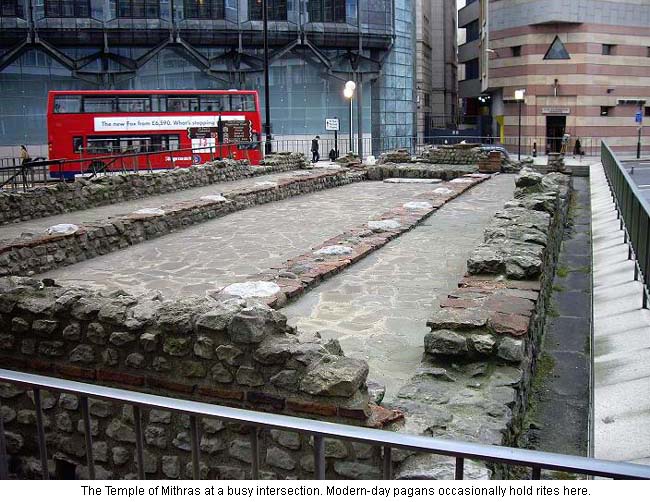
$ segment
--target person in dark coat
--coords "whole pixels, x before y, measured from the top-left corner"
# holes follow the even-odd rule
[[[311,149],[312,155],[312,162],[315,163],[319,161],[320,160],[319,147],[319,141],[320,137],[317,135],[312,141]]]

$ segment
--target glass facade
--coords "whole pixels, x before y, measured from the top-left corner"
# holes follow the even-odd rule
[[[416,36],[415,31],[415,0],[395,0],[394,24],[395,28],[395,43],[384,63],[381,77],[372,85],[372,133],[374,138],[385,137],[398,137],[413,136],[415,132],[415,75],[414,68]]]
[[[75,17],[86,18],[90,16],[90,0],[45,0],[45,15],[48,17]]]
[[[287,0],[267,0],[268,18],[269,21],[286,21],[288,12],[287,9]],[[261,21],[263,19],[262,14],[262,0],[248,0],[249,15],[249,19]]]
[[[363,132],[375,136],[408,136],[414,133],[414,27],[411,0],[395,0],[396,10],[392,10],[392,0],[358,0],[317,0],[301,3],[290,0],[269,0],[270,20],[292,18],[301,6],[325,22],[333,22],[345,17],[346,23],[338,22],[327,32],[335,34],[336,45],[324,41],[314,50],[301,46],[272,61],[270,70],[271,124],[274,137],[310,137],[316,134],[325,134],[325,118],[340,118],[341,135],[349,133],[350,105],[343,95],[344,82],[354,76],[350,51],[357,51],[356,26],[366,36],[386,36],[385,40],[362,53],[356,70],[363,76],[361,99]],[[108,51],[116,56],[102,60],[98,56],[101,46],[82,43],[85,34],[80,27],[77,47],[50,42],[51,46],[73,61],[85,60],[82,70],[74,73],[42,50],[31,49],[0,71],[0,146],[47,143],[46,116],[47,93],[51,90],[102,89],[258,89],[263,113],[264,107],[264,72],[254,68],[255,63],[262,60],[261,44],[254,42],[245,48],[243,57],[233,57],[233,47],[192,43],[192,48],[212,63],[209,72],[178,47],[165,48],[137,69],[123,63],[137,60],[149,52],[153,45],[112,45]],[[36,19],[47,17],[48,13],[90,8],[92,17],[101,21],[124,17],[133,19],[170,18],[169,0],[32,0]],[[261,18],[261,4],[256,0],[207,0],[203,2],[186,0],[176,2],[177,19],[235,19],[232,27],[220,29],[235,31],[249,19]],[[394,24],[396,38],[390,54],[385,58]],[[340,35],[351,35],[350,47],[341,46]],[[353,130],[357,131],[357,102],[353,107]],[[272,38],[286,28],[274,25]],[[12,2],[1,0],[3,9]],[[10,46],[0,47],[0,53],[5,52]],[[148,21],[140,21],[145,31]],[[248,8],[260,5],[258,11]]]

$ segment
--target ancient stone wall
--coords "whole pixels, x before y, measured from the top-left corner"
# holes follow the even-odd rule
[[[370,403],[366,386],[367,363],[345,357],[336,342],[323,344],[318,337],[295,332],[280,313],[254,300],[191,297],[177,301],[167,301],[155,292],[138,298],[119,291],[103,293],[81,288],[64,288],[32,279],[12,277],[0,279],[0,366],[7,368],[181,398],[372,427],[399,419],[401,415]],[[136,471],[134,413],[131,407],[91,399],[90,408],[94,455],[99,478],[133,478]],[[145,470],[149,478],[190,478],[189,417],[154,409],[144,411]],[[78,399],[74,395],[45,392],[42,400],[48,449],[53,462],[50,468],[74,467],[77,477],[85,477],[85,445]],[[201,473],[204,478],[237,479],[250,476],[251,453],[248,428],[205,418],[200,424]],[[32,393],[9,384],[0,384],[1,413],[5,424],[13,474],[19,477],[37,477],[40,469],[34,424],[35,416]],[[261,468],[264,478],[314,477],[313,455],[311,438],[269,429],[261,433]],[[380,477],[378,450],[328,439],[325,444],[328,478]]]
[[[482,160],[488,160],[488,154],[480,150],[477,145],[441,145],[428,147],[422,152],[420,156],[423,160],[434,164],[471,165],[477,165]]]
[[[525,169],[518,179],[515,199],[507,203],[504,210],[497,213],[491,225],[486,229],[484,242],[475,249],[468,261],[468,274],[440,305],[428,325],[432,329],[425,339],[425,357],[417,373],[389,406],[404,410],[407,420],[403,431],[491,444],[515,446],[520,433],[541,338],[568,206],[571,179],[561,174],[542,175]],[[428,455],[410,455],[402,462],[397,472],[399,478],[438,478],[453,475],[453,459],[442,459]],[[508,474],[503,466],[494,467],[468,462],[466,476],[472,478],[503,477]]]
[[[392,178],[436,179],[447,181],[467,175],[478,173],[478,166],[474,165],[451,165],[431,164],[419,162],[417,163],[408,163],[396,164],[392,163],[380,164],[367,167],[368,179],[373,180],[382,180]]]
[[[174,231],[184,227],[219,217],[246,208],[303,194],[343,185],[362,180],[365,173],[338,169],[315,174],[307,173],[303,176],[297,176],[262,185],[230,192],[225,195],[206,196],[196,200],[185,201],[158,208],[145,209],[126,215],[86,224],[78,228],[63,229],[62,233],[43,234],[9,242],[0,242],[0,275],[24,275],[32,273],[41,273],[118,250]]]
[[[127,174],[112,175],[89,180],[79,179],[71,183],[64,183],[33,189],[23,193],[12,193],[0,191],[0,225],[96,207],[160,194],[263,174],[301,169],[305,166],[304,154],[277,154],[267,157],[260,166],[250,166],[247,161],[224,160],[209,162],[203,165],[149,173]]]

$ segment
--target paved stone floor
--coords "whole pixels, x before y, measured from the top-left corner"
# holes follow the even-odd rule
[[[295,256],[350,228],[363,223],[390,208],[412,200],[412,196],[432,189],[419,184],[398,185],[375,182],[363,182],[267,204],[237,212],[187,229],[110,254],[47,273],[42,276],[83,284],[87,283],[112,288],[122,288],[133,291],[161,290],[165,296],[198,294],[242,280],[273,265],[280,265],[287,259]]]
[[[17,238],[23,233],[41,233],[51,226],[62,223],[80,224],[84,222],[90,222],[129,213],[142,208],[158,207],[165,204],[200,198],[200,196],[218,194],[250,186],[255,186],[256,183],[272,181],[293,176],[298,173],[302,173],[306,171],[289,171],[291,172],[278,173],[214,184],[206,186],[172,192],[145,198],[132,200],[85,210],[79,211],[2,226],[0,226],[0,239],[5,240]]]
[[[594,281],[594,375],[595,383],[594,410],[594,453],[596,458],[650,464],[650,311],[641,309],[642,283],[634,281],[634,262],[628,259],[628,247],[624,241],[602,166],[598,164],[591,168]]]
[[[282,310],[302,330],[320,332],[324,339],[337,338],[340,342],[347,356],[366,359],[370,366],[370,378],[386,385],[388,399],[414,374],[423,354],[423,339],[427,331],[426,322],[438,304],[437,297],[451,291],[465,272],[467,256],[482,238],[484,228],[493,216],[514,193],[514,176],[500,175],[483,183],[446,205],[426,220],[423,224],[305,295],[295,303]]]

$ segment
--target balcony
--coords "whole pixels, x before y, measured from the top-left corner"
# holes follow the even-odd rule
[[[462,28],[474,21],[479,19],[480,15],[480,1],[475,1],[468,4],[458,12],[458,26]]]
[[[480,40],[478,39],[466,43],[459,46],[458,51],[458,61],[460,64],[465,63],[471,60],[479,58],[480,54]]]
[[[477,97],[482,94],[481,85],[481,79],[472,79],[470,80],[464,80],[459,82],[459,96],[462,98]]]

